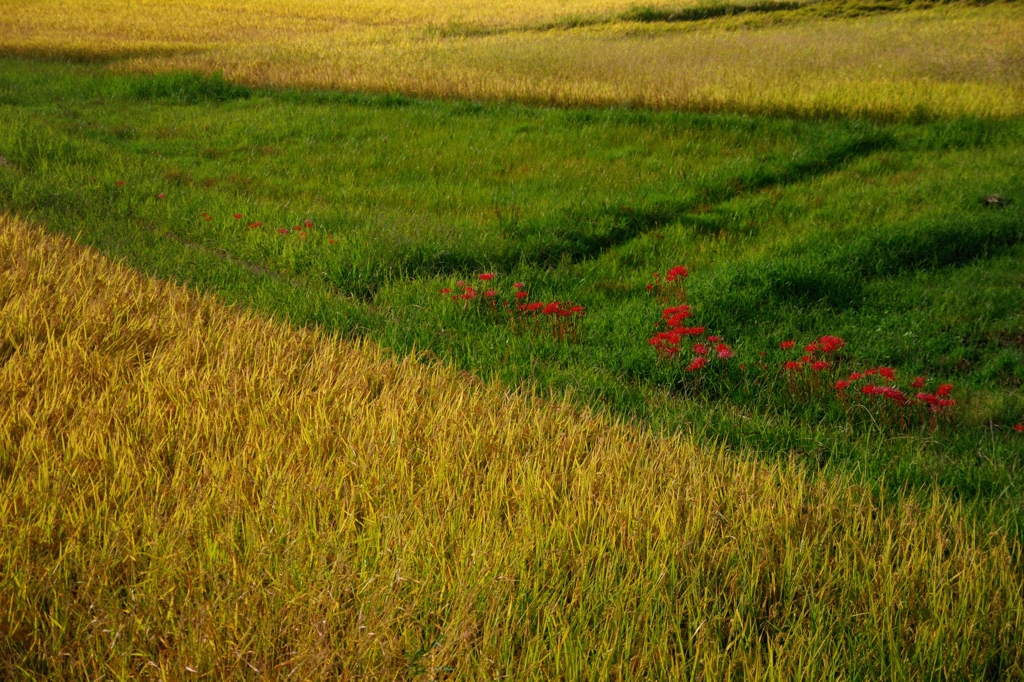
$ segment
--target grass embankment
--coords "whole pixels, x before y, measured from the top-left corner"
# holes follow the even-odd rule
[[[529,385],[572,391],[578,401],[645,421],[656,429],[683,430],[771,457],[795,455],[827,471],[858,471],[867,485],[917,490],[923,501],[937,488],[960,498],[1015,536],[1021,535],[1022,436],[1011,428],[1024,418],[1021,384],[1024,379],[1023,131],[1019,122],[959,121],[896,125],[623,111],[558,110],[318,93],[258,92],[192,76],[114,77],[99,68],[7,61],[0,66],[0,203],[158,276],[187,283],[298,323],[371,339],[404,353],[416,347],[510,386]],[[780,341],[834,334],[846,338],[847,371],[887,363],[904,376],[954,383],[958,404],[955,428],[895,430],[790,400],[785,384],[693,395],[684,371],[660,362],[647,344],[663,307],[643,289],[653,273],[681,263],[690,266],[689,291],[697,323],[724,337],[745,363],[764,351],[778,377],[782,373]],[[526,282],[533,300],[569,300],[587,307],[584,343],[568,344],[516,331],[499,318],[464,311],[438,292],[487,269],[498,272],[491,284],[507,297],[515,280]],[[990,208],[981,199],[998,192],[1014,203]]]
[[[1003,117],[1024,114],[1023,8],[1019,3],[942,3],[878,0],[730,3],[636,3],[631,0],[575,0],[555,3],[532,0],[478,3],[465,0],[337,3],[312,0],[238,2],[185,0],[121,3],[104,0],[0,0],[0,51],[7,54],[64,56],[115,61],[118,69],[140,71],[179,69],[226,72],[230,79],[258,86],[289,86],[580,105],[619,104],[704,110],[739,110],[758,113],[861,114],[887,118],[970,115]]]
[[[926,504],[883,505],[863,487],[781,463],[770,466],[668,439],[557,403],[506,394],[444,368],[391,357],[368,344],[350,345],[318,332],[292,329],[113,264],[101,255],[8,217],[0,221],[0,602],[0,673],[5,677],[182,679],[192,672],[219,677],[488,677],[509,674],[526,679],[754,675],[788,679],[1021,676],[1024,628],[1018,551],[999,533],[976,532],[956,505],[937,494]]]

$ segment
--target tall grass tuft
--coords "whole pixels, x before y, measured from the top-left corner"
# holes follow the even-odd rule
[[[452,371],[256,317],[185,289],[140,276],[95,253],[6,216],[0,226],[0,677],[185,678],[193,672],[220,677],[365,677],[660,678],[702,675],[793,679],[1020,676],[1024,673],[1021,553],[1000,534],[972,527],[956,503],[937,495],[927,504],[882,504],[864,487],[807,473],[795,464],[764,465],[647,432],[603,416],[472,382]]]

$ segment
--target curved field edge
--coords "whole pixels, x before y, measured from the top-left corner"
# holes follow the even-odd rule
[[[223,71],[231,81],[257,86],[292,87],[575,106],[618,106],[812,116],[863,116],[894,121],[963,116],[1006,118],[1024,114],[1021,31],[1024,20],[1020,3],[929,3],[841,0],[805,3],[682,3],[642,8],[620,0],[582,0],[566,3],[377,2],[325,3],[312,0],[289,0],[283,3],[179,0],[173,2],[111,3],[106,0],[0,0],[0,54],[108,61],[114,69],[152,73],[176,70]]]
[[[784,678],[1022,675],[1024,644],[1020,551],[1001,534],[979,531],[941,494],[926,504],[885,505],[848,480],[810,475],[794,464],[767,465],[697,448],[681,438],[660,438],[600,415],[479,384],[464,374],[268,320],[116,265],[97,253],[7,216],[0,219],[0,581],[0,671],[4,676],[89,677],[180,677],[192,671],[223,677],[392,677],[451,674],[459,678],[673,677],[696,674]]]

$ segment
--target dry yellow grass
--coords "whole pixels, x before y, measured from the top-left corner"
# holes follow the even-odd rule
[[[1024,111],[1024,6],[952,7],[859,18],[783,22],[777,25],[758,19],[647,25],[610,20],[636,4],[633,0],[501,0],[486,3],[467,0],[418,1],[230,0],[139,0],[129,3],[106,0],[0,0],[0,51],[120,57],[120,67],[145,71],[175,68],[224,71],[230,78],[256,85],[282,85],[570,104],[625,104],[703,109],[734,109],[759,112],[857,113],[891,117],[926,115],[1017,116]],[[551,29],[581,17],[599,24]]]
[[[660,439],[604,418],[481,385],[444,368],[386,356],[370,345],[348,345],[313,331],[291,329],[114,265],[102,256],[7,217],[0,225],[0,677],[192,679],[189,670],[216,677],[441,677],[593,678],[743,675],[781,679],[902,678],[943,670],[952,678],[1000,671],[1007,679],[1024,675],[1024,609],[1019,554],[999,533],[975,532],[955,505],[937,496],[927,505],[884,506],[857,485],[806,475],[796,466],[769,466],[699,449],[678,438]]]

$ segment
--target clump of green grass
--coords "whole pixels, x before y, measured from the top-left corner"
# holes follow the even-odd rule
[[[810,474],[797,462],[765,464],[694,445],[680,436],[663,439],[605,416],[472,382],[450,369],[385,354],[371,344],[350,345],[316,331],[289,328],[113,264],[101,255],[6,216],[0,220],[0,350],[0,548],[0,675],[47,677],[388,677],[532,678],[724,676],[806,678],[840,677],[1020,676],[1023,662],[1020,550],[1001,533],[979,530],[947,496],[891,504],[846,479]]]

